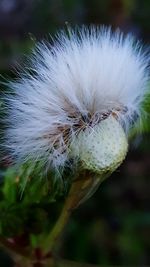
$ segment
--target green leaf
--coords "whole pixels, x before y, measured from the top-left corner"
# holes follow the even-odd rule
[[[16,185],[17,181],[16,173],[14,169],[13,168],[9,168],[6,172],[5,177],[4,185],[2,189],[2,191],[4,195],[5,200],[10,203],[14,203],[16,201],[17,191]]]

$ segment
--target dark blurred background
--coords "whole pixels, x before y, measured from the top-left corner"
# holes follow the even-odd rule
[[[60,253],[62,257],[77,261],[109,266],[111,265],[150,266],[150,196],[149,192],[150,186],[150,140],[148,131],[132,142],[129,153],[123,165],[106,181],[101,186],[94,196],[76,211],[75,211],[67,228],[63,243],[60,247]],[[131,32],[138,38],[142,40],[144,44],[148,45],[150,37],[150,0],[48,0],[0,0],[0,71],[2,79],[14,76],[14,69],[24,61],[24,55],[30,53],[35,44],[35,40],[47,39],[50,34],[54,34],[58,29],[66,27],[66,22],[71,25],[90,24],[101,24],[110,25],[114,28],[119,27],[125,32]],[[7,256],[1,253],[0,266],[11,266]],[[1,173],[3,168],[1,163]]]

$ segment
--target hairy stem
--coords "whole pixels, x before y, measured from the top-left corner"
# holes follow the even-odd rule
[[[43,243],[42,249],[45,253],[52,252],[62,234],[63,231],[66,225],[73,210],[79,206],[89,195],[95,187],[97,187],[100,182],[100,180],[98,177],[97,179],[90,174],[88,173],[84,173],[82,177],[74,180],[70,189],[70,191],[66,200],[64,206],[58,219],[54,227],[50,233],[48,234]]]
[[[6,252],[11,256],[14,261],[16,267],[74,267],[78,267],[82,266],[89,267],[94,267],[94,265],[90,265],[74,263],[72,262],[59,259],[59,260],[53,256],[53,252],[61,236],[66,225],[73,210],[79,206],[83,202],[92,195],[102,181],[104,177],[94,177],[90,172],[84,172],[81,176],[73,181],[70,190],[63,207],[60,215],[54,227],[50,233],[45,237],[45,234],[43,237],[40,245],[39,243],[39,248],[34,248],[36,249],[31,248],[26,249],[19,247],[8,239],[0,237],[0,246],[5,249]],[[37,250],[40,251],[40,258],[36,255]]]

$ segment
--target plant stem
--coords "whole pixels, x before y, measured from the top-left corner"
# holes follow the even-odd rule
[[[66,200],[64,206],[58,219],[54,227],[50,233],[47,236],[43,242],[42,249],[45,253],[52,252],[64,229],[66,225],[73,210],[79,206],[90,194],[95,187],[97,187],[100,182],[100,179],[98,178],[93,177],[91,174],[86,172],[87,173],[83,173],[82,177],[78,178],[74,180],[70,189],[70,191]]]
[[[94,267],[94,265],[90,265],[74,263],[69,261],[62,260],[58,260],[53,256],[53,252],[61,236],[66,225],[73,210],[79,206],[83,202],[92,195],[95,190],[101,182],[103,177],[94,177],[90,172],[84,172],[81,176],[73,180],[70,190],[63,207],[60,215],[54,227],[50,233],[46,237],[44,236],[41,241],[39,248],[41,252],[41,256],[39,259],[36,255],[36,249],[31,248],[31,250],[18,247],[18,246],[9,240],[8,240],[0,236],[0,246],[6,250],[10,255],[14,261],[17,267],[74,267],[78,267],[82,266],[89,267]]]

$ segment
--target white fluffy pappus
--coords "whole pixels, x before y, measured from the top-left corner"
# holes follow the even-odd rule
[[[42,43],[38,44],[32,55],[31,63],[17,81],[8,83],[13,93],[6,96],[6,103],[8,110],[7,119],[6,117],[7,128],[5,132],[5,146],[10,150],[11,154],[18,162],[22,163],[31,159],[34,162],[41,160],[49,167],[59,168],[60,166],[64,166],[68,159],[68,147],[74,138],[79,132],[87,127],[92,127],[111,114],[117,118],[123,126],[127,134],[136,117],[141,117],[141,104],[146,93],[148,80],[148,60],[146,54],[142,52],[141,45],[130,35],[124,36],[119,30],[113,33],[109,28],[84,27],[75,31],[70,29],[68,34],[62,31],[57,35],[53,45]]]

